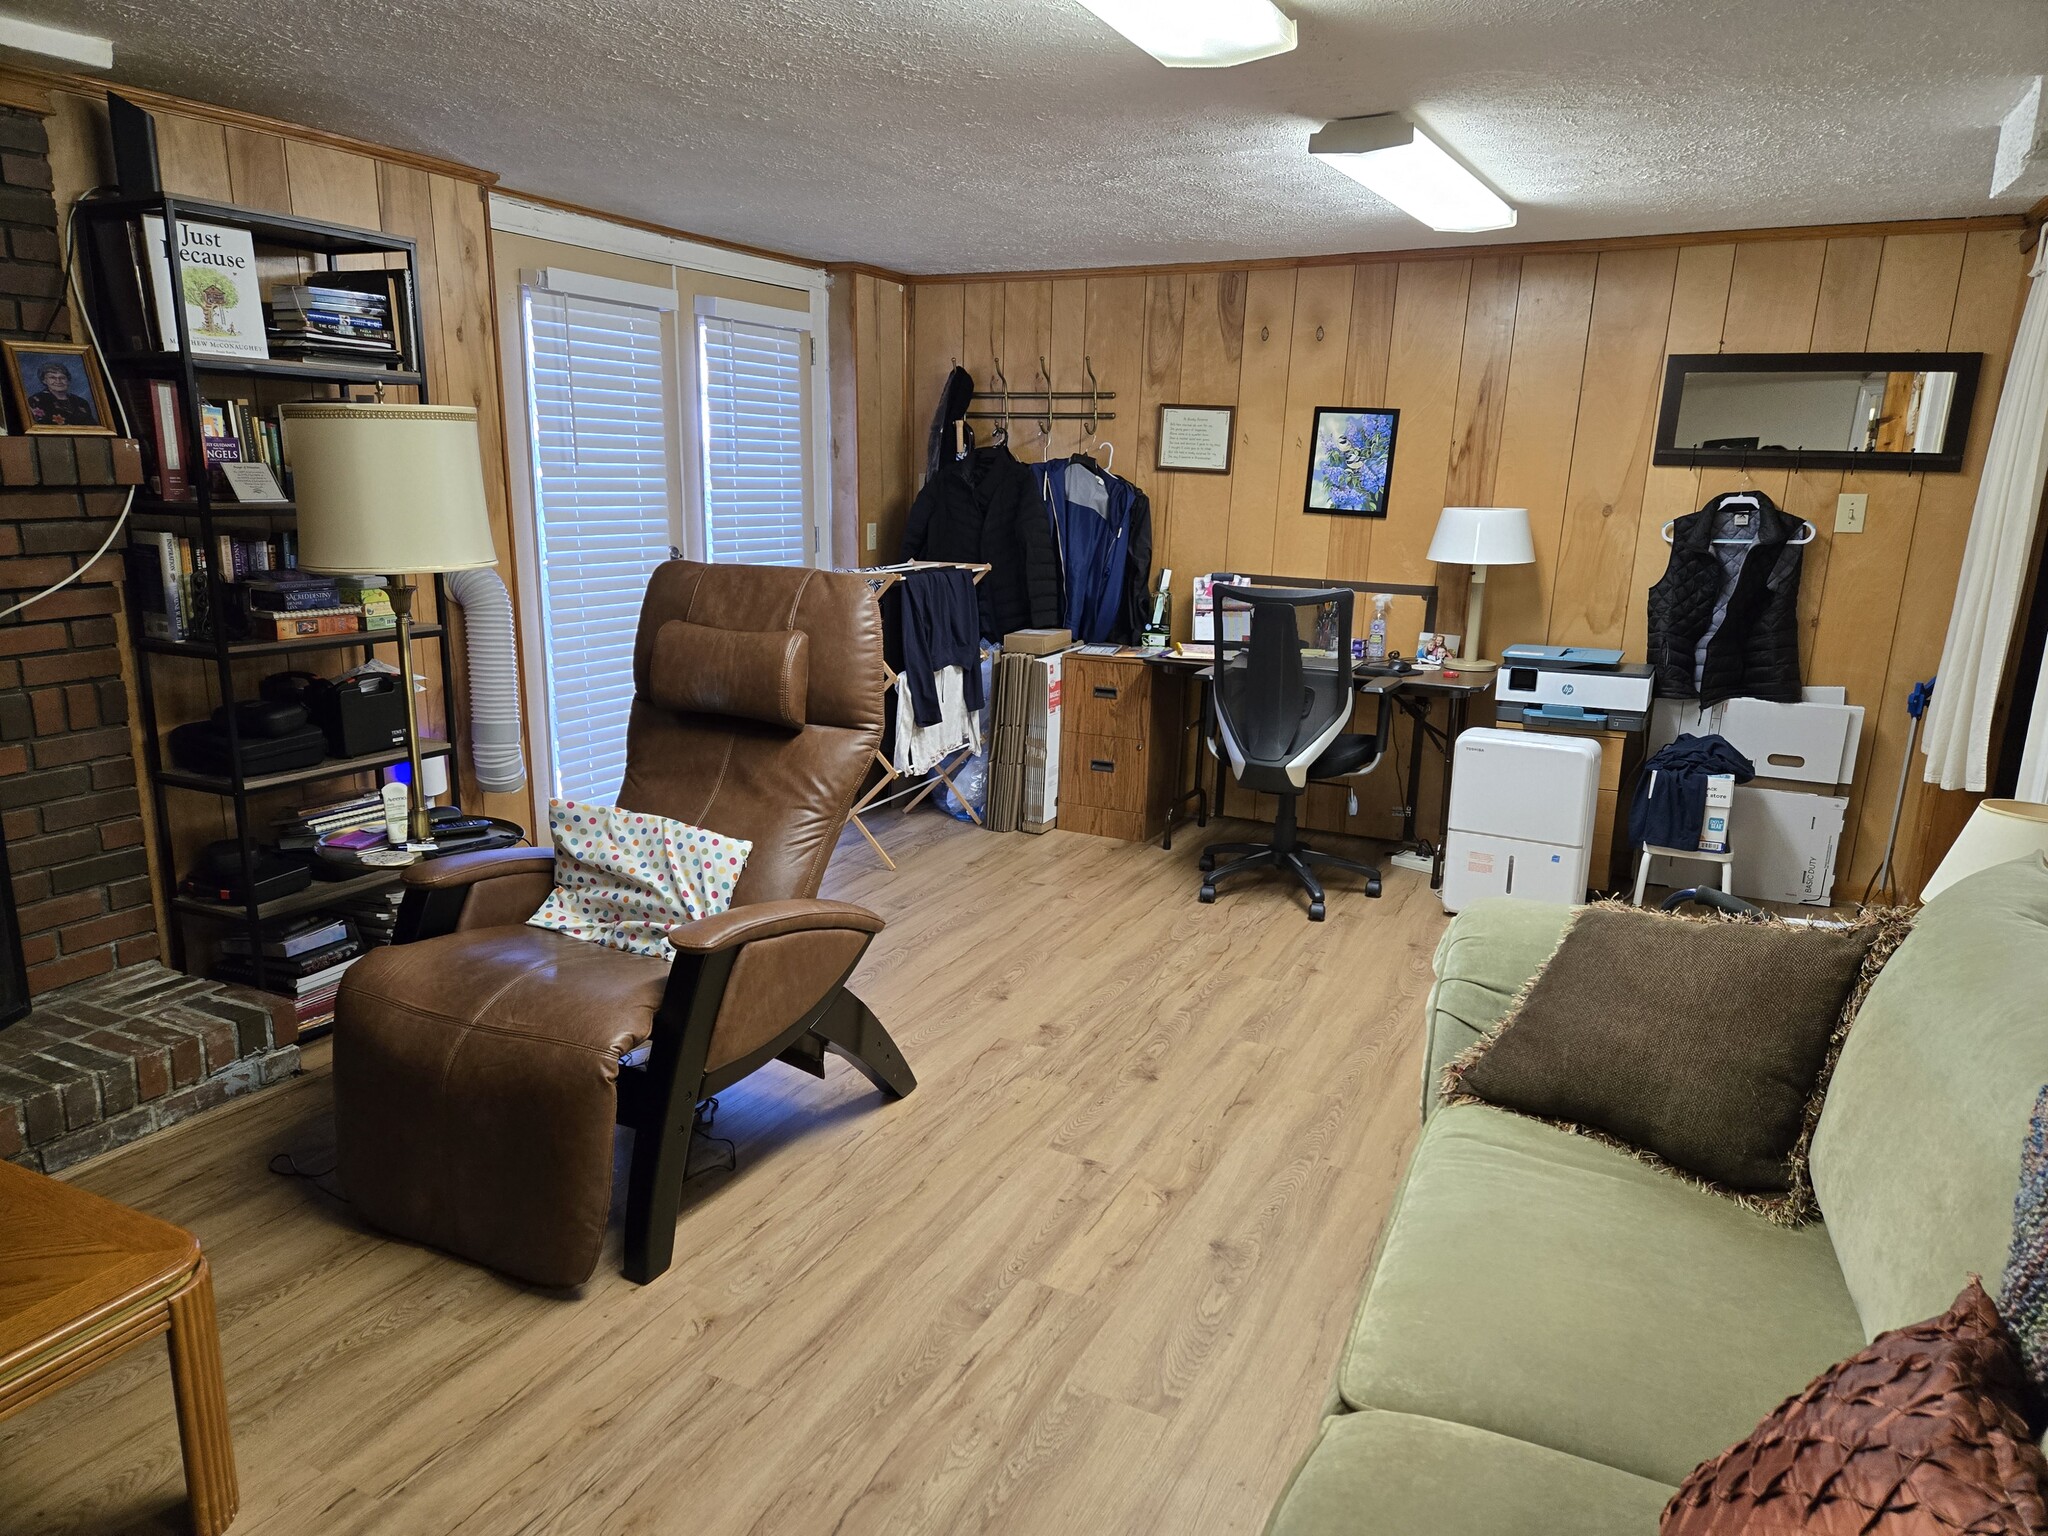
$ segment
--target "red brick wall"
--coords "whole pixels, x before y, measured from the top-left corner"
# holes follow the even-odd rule
[[[33,994],[158,956],[129,729],[119,626],[119,560],[112,553],[69,588],[0,623],[0,830],[4,830]],[[63,286],[43,124],[32,115],[0,108],[0,334],[20,338],[67,335],[63,315],[50,322]],[[118,491],[0,490],[0,609],[69,574],[106,538],[123,500]]]

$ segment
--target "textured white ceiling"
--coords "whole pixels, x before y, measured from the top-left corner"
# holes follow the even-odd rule
[[[1051,268],[1327,253],[1499,239],[1436,236],[1305,154],[1306,135],[1328,118],[1399,108],[1419,119],[1522,209],[1516,240],[2011,212],[2026,199],[1988,199],[1998,122],[2048,60],[2045,0],[1280,0],[1300,24],[1298,52],[1227,71],[1165,70],[1070,0],[152,0],[65,0],[64,23],[114,37],[117,78],[454,158],[499,172],[507,186],[822,260],[859,260],[914,272]]]

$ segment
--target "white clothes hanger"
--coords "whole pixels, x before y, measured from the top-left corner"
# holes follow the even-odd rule
[[[1102,464],[1105,471],[1112,470],[1115,447],[1113,443],[1105,441],[1099,441],[1096,446],[1096,452],[1103,455]]]
[[[1811,544],[1818,535],[1813,522],[1801,520],[1802,533],[1787,542],[1793,545],[1800,546]],[[1754,538],[1718,538],[1711,541],[1714,546],[1750,546],[1759,542]],[[1663,524],[1660,535],[1667,544],[1673,543],[1674,519]],[[1751,505],[1758,505],[1752,496],[1732,499],[1747,499]]]

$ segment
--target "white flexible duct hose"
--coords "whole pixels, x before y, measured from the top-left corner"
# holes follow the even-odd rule
[[[470,727],[474,765],[480,789],[490,793],[516,792],[526,784],[513,610],[507,587],[494,570],[473,569],[452,573],[446,580],[446,592],[464,609],[470,693]]]

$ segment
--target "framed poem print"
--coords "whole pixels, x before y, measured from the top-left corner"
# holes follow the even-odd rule
[[[26,342],[10,340],[0,343],[0,354],[4,354],[7,384],[25,434],[117,435],[107,389],[90,348],[62,342]]]
[[[1230,473],[1235,407],[1165,404],[1160,407],[1157,470],[1173,472],[1225,474]]]
[[[1304,512],[1382,518],[1386,516],[1399,413],[1397,409],[1318,407],[1314,414]]]

